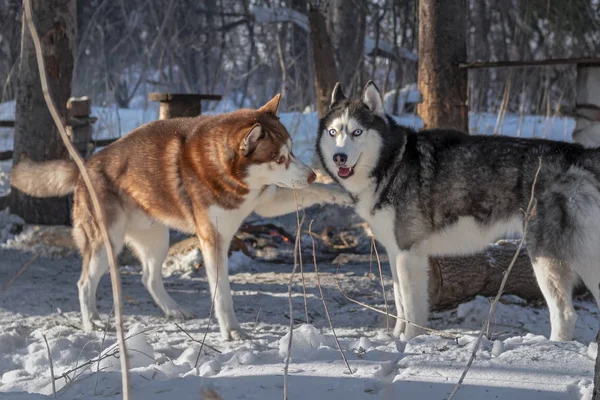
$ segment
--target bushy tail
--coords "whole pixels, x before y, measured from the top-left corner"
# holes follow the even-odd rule
[[[65,196],[73,192],[76,183],[79,176],[79,171],[76,165],[73,161],[65,160],[56,160],[38,163],[26,160],[20,162],[12,168],[11,179],[11,185],[23,192],[34,197],[52,197]]]

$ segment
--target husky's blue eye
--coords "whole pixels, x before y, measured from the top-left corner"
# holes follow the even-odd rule
[[[359,129],[357,129],[353,131],[353,135],[356,136],[360,136],[363,132],[363,130]]]
[[[336,134],[337,133],[335,129],[329,129],[328,132],[330,136],[334,137]]]

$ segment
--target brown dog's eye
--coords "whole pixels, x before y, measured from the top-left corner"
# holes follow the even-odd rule
[[[281,164],[285,163],[286,159],[286,157],[284,156],[280,156],[276,161],[277,164]]]

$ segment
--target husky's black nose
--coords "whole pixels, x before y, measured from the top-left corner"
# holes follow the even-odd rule
[[[335,164],[340,166],[345,164],[347,160],[347,155],[342,153],[337,153],[333,155],[333,159]]]

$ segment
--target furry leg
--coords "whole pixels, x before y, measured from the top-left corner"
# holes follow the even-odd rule
[[[421,326],[426,326],[428,321],[429,306],[428,291],[428,272],[427,256],[415,254],[408,252],[400,252],[395,258],[397,275],[403,306],[405,319]],[[423,333],[423,330],[412,325],[406,324],[404,333],[407,341]]]
[[[296,199],[300,208],[307,208],[313,205],[326,203],[333,204],[338,204],[344,206],[349,206],[353,205],[352,199],[344,189],[338,186],[330,184],[314,183],[307,188],[294,190],[286,188],[277,187],[272,195],[264,200],[254,211],[258,214],[264,217],[273,217],[287,214],[296,211]]]
[[[397,269],[395,263],[397,257],[397,253],[387,250],[388,257],[390,261],[390,268],[392,273],[393,281],[393,287],[394,297],[396,309],[396,313],[397,317],[405,319],[404,307],[403,304],[399,278]],[[399,337],[405,330],[406,323],[400,319],[396,319],[395,325],[393,333],[395,337]]]
[[[575,276],[571,269],[563,263],[546,257],[536,257],[531,259],[536,278],[549,309],[551,324],[551,333],[550,340],[557,341],[567,341],[572,340],[574,330],[577,318],[572,302],[572,290]]]
[[[96,302],[96,295],[97,287],[101,278],[109,270],[109,264],[106,250],[103,243],[99,243],[90,253],[83,255],[84,260],[82,268],[82,273],[78,285],[79,298],[82,317],[82,322],[84,331],[91,331],[96,326],[102,327],[98,313]],[[123,247],[123,230],[120,226],[118,229],[113,229],[109,232],[115,255],[119,254]]]
[[[228,273],[228,261],[227,252],[229,247],[229,243],[222,243],[222,239],[215,239],[214,241],[208,240],[201,240],[201,248],[211,293],[214,298],[214,311],[219,324],[221,335],[224,340],[240,340],[248,337],[246,333],[242,330],[236,318],[233,305]]]
[[[162,274],[162,266],[168,252],[169,242],[169,231],[165,226],[158,224],[154,224],[149,229],[128,230],[126,237],[126,241],[133,249],[142,263],[143,271],[142,282],[158,306],[164,313],[168,317],[182,319],[194,318],[194,314],[190,311],[179,306],[173,298],[169,295],[165,289]]]

